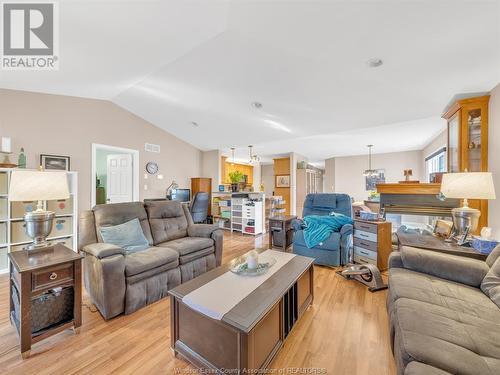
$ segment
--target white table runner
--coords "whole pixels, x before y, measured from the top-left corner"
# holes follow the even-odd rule
[[[221,320],[223,316],[239,303],[287,263],[295,256],[294,254],[271,250],[267,250],[260,254],[275,258],[276,262],[267,273],[259,276],[246,276],[238,275],[228,271],[204,285],[183,297],[182,301],[191,308],[214,319]]]

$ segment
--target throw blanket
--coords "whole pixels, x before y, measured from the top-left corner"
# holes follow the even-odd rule
[[[306,226],[304,230],[304,240],[307,247],[312,248],[329,238],[333,232],[339,232],[343,225],[348,224],[353,224],[353,220],[349,217],[341,214],[334,214],[327,216],[311,215],[304,218]]]

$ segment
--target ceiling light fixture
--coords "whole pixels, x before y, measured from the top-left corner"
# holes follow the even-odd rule
[[[374,169],[372,169],[372,149],[373,145],[371,144],[367,146],[369,150],[369,168],[364,171],[363,174],[366,177],[370,177],[378,175],[378,171]]]
[[[251,103],[252,107],[254,107],[256,109],[261,109],[263,107],[262,103],[258,102],[253,102]]]
[[[231,165],[234,166],[234,162],[235,162],[234,160],[234,156],[235,148],[233,147],[231,147],[231,152],[232,160]]]
[[[193,121],[191,123],[194,127],[198,127],[199,125],[197,122]]]
[[[256,155],[253,154],[253,146],[251,145],[248,146],[249,150],[249,157],[250,155],[249,163],[252,164],[260,161],[260,158]]]
[[[379,58],[372,58],[368,60],[367,63],[368,66],[373,68],[380,67],[382,64],[383,66],[383,60]]]

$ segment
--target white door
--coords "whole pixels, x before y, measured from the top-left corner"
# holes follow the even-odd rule
[[[115,155],[107,155],[107,181],[106,185],[107,193],[107,203],[131,202],[133,198],[132,191],[133,177],[132,158],[132,154],[119,154]]]

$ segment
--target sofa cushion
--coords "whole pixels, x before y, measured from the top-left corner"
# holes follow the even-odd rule
[[[196,252],[205,249],[210,248],[214,246],[214,240],[210,238],[198,237],[185,237],[180,239],[159,243],[157,246],[170,248],[174,250],[181,256]]]
[[[148,241],[143,233],[139,220],[136,218],[118,225],[101,227],[98,229],[101,235],[105,244],[112,244],[122,248],[130,252],[139,251],[143,250],[149,247]]]
[[[130,202],[128,203],[104,204],[95,206],[93,209],[96,228],[111,226],[122,224],[136,218],[140,221],[141,227],[149,245],[153,245],[153,240],[147,214],[142,202]],[[97,230],[97,237],[99,242],[104,242],[99,230]]]
[[[175,268],[178,264],[178,260],[179,256],[177,252],[171,249],[160,247],[151,247],[142,251],[129,254],[125,257],[125,273],[127,277],[131,276],[165,265],[171,265],[166,269]]]
[[[329,250],[340,251],[340,241],[341,237],[340,232],[333,232],[328,238],[313,248],[316,249]],[[300,230],[296,232],[295,231],[293,240],[294,246],[301,246],[307,248],[304,237],[304,230]]]
[[[389,284],[388,305],[390,314],[395,302],[400,298],[408,298],[450,308],[453,310],[496,322],[499,318],[498,311],[498,307],[484,294],[477,288],[472,287],[438,278],[433,276],[401,268],[391,268],[389,272]]]
[[[180,264],[185,264],[193,261],[197,259],[214,253],[215,249],[212,245],[212,247],[207,248],[194,252],[188,253],[190,254],[182,255],[180,256],[179,261]]]
[[[498,258],[489,271],[483,280],[481,285],[481,289],[500,309],[500,258]]]
[[[396,351],[404,364],[414,361],[418,361],[451,373],[469,375],[499,373],[500,369],[500,324],[490,322],[464,314],[458,313],[452,309],[424,302],[401,298],[395,302],[392,322],[395,326],[395,342],[398,346]],[[497,318],[500,318],[500,313],[497,309]]]
[[[411,361],[406,367],[404,373],[404,375],[451,375],[450,373],[434,367],[415,361]]]
[[[152,235],[155,246],[163,242],[182,238],[187,236],[187,232],[188,222],[181,203],[176,201],[153,201],[147,202],[145,204],[151,227]]]

